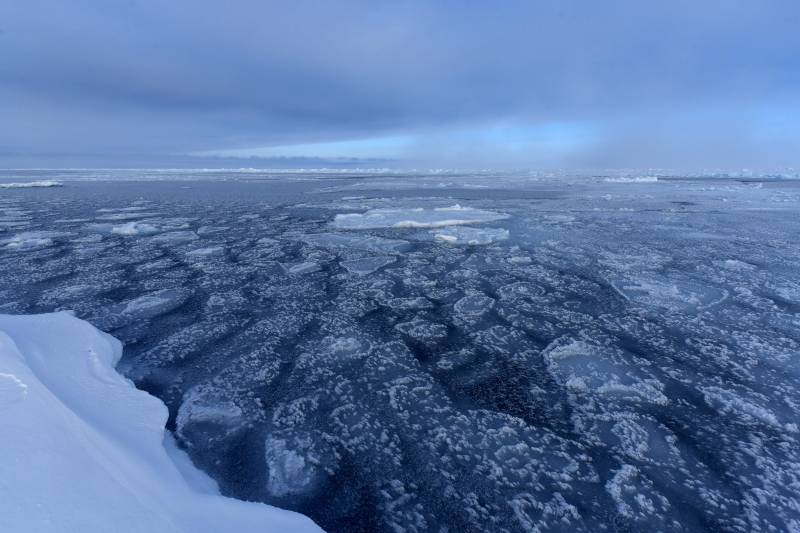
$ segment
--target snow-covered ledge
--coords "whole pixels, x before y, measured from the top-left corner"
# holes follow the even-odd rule
[[[0,315],[0,532],[129,532],[156,533],[253,532],[300,533],[321,531],[308,517],[258,503],[239,501],[221,496],[212,480],[194,467],[186,454],[176,448],[165,426],[168,414],[164,403],[137,388],[113,369],[122,354],[121,342],[67,313],[26,316]]]

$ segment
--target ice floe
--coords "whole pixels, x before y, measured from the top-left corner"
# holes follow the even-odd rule
[[[19,250],[21,251],[49,247],[54,245],[54,241],[61,238],[67,237],[72,234],[67,232],[43,231],[27,232],[19,233],[8,239],[0,240],[0,246],[10,250]]]
[[[319,233],[300,236],[300,240],[312,245],[332,249],[353,249],[373,252],[394,253],[401,253],[409,250],[412,247],[408,241],[397,239],[391,239],[374,236],[343,233]]]
[[[498,228],[476,228],[458,226],[454,227],[447,227],[433,231],[434,239],[452,244],[461,245],[485,245],[494,243],[498,241],[508,239],[509,233],[508,229]]]
[[[151,224],[139,222],[130,222],[117,226],[111,227],[111,233],[114,234],[126,236],[132,236],[156,233],[159,231],[157,227]]]
[[[335,216],[333,225],[340,229],[368,229],[391,228],[434,228],[447,226],[462,225],[496,221],[508,218],[508,214],[468,207],[463,207],[457,204],[450,207],[440,207],[431,209],[417,208],[394,209],[390,208],[373,209],[361,214],[356,213],[348,214],[339,214]]]
[[[349,272],[360,276],[371,274],[388,265],[392,264],[396,261],[396,257],[386,256],[377,256],[371,257],[341,261],[339,264]]]

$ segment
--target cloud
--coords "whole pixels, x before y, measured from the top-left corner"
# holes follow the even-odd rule
[[[389,2],[300,0],[290,3],[248,0],[227,4],[205,0],[153,1],[31,0],[0,5],[0,117],[0,152],[45,158],[46,154],[68,154],[71,159],[151,157],[155,160],[177,154],[246,150],[291,156],[315,147],[326,153],[302,155],[328,157],[332,148],[380,146],[384,139],[410,139],[401,149],[388,143],[386,153],[370,152],[367,156],[448,162],[469,156],[478,164],[582,165],[592,161],[615,166],[659,160],[659,164],[692,160],[697,165],[725,160],[726,152],[747,153],[752,165],[792,160],[789,147],[797,137],[796,121],[774,134],[769,154],[750,129],[763,127],[764,107],[775,113],[798,108],[800,81],[800,5],[790,0],[674,2],[612,0],[608,2],[508,1],[491,3],[462,0]],[[661,142],[644,142],[654,132]],[[341,153],[341,157],[362,157],[357,153]],[[696,146],[706,146],[707,159]]]

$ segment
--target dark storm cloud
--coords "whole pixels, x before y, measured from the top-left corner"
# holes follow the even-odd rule
[[[271,2],[26,0],[0,3],[0,152],[29,155],[66,154],[73,158],[88,154],[161,157],[167,154],[406,135],[447,143],[447,132],[496,127],[580,122],[596,132],[592,141],[566,152],[559,163],[608,165],[721,164],[729,150],[748,153],[750,164],[791,164],[799,137],[796,123],[775,127],[781,116],[796,115],[800,100],[800,6],[791,0],[730,1],[487,2],[445,0],[426,2]]]

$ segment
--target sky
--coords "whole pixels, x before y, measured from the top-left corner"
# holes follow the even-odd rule
[[[348,166],[410,168],[574,168],[771,169],[800,168],[800,8],[798,0],[518,0],[271,1],[267,0],[0,0],[0,167],[209,167]]]

